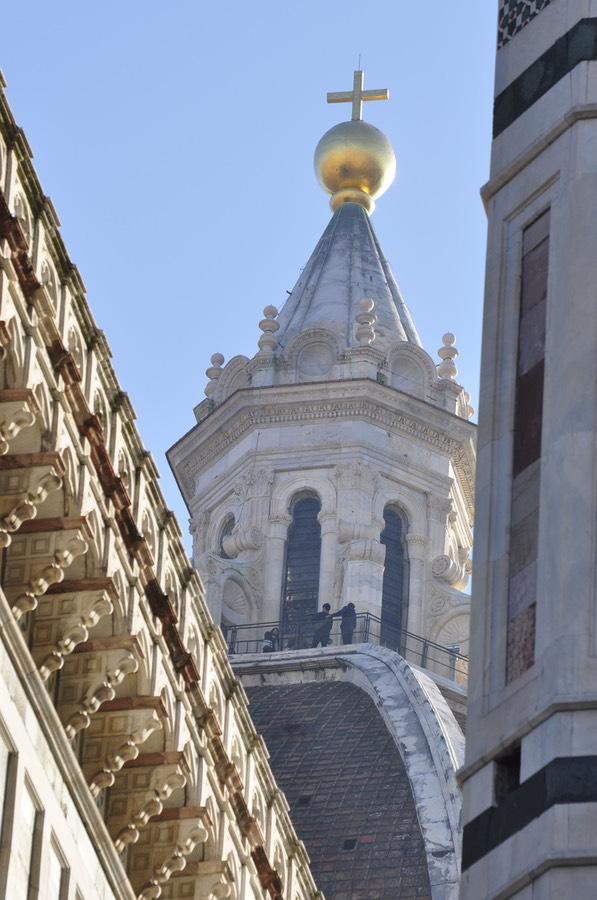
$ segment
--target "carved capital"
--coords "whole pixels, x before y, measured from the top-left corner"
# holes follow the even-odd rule
[[[190,533],[196,538],[201,538],[205,537],[210,521],[210,515],[209,511],[204,510],[196,516],[190,519],[189,526]]]
[[[268,495],[270,487],[274,479],[274,472],[273,468],[260,467],[242,475],[234,485],[233,489],[235,493],[241,501],[246,499],[251,496]]]
[[[286,539],[288,530],[294,519],[288,514],[271,515],[268,520],[270,527],[270,537],[282,539]]]
[[[336,531],[336,515],[335,511],[325,511],[323,510],[318,514],[317,519],[321,527],[321,535]]]
[[[379,472],[360,460],[354,460],[344,463],[340,463],[335,466],[333,472],[335,478],[336,478],[339,489],[359,489],[372,492],[379,477]]]
[[[429,540],[427,536],[420,534],[409,533],[405,535],[405,539],[408,549],[408,555],[411,560],[424,560],[425,558]]]
[[[435,495],[428,494],[428,510],[430,518],[441,523],[442,525],[446,525],[449,520],[449,516],[453,511],[453,502],[451,498],[439,497]]]

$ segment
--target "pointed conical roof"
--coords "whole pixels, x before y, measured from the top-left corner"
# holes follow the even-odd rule
[[[374,303],[373,313],[377,316],[374,348],[383,350],[400,340],[423,346],[389,264],[385,258],[367,212],[361,204],[346,201],[339,205],[278,317],[279,329],[277,337],[280,344],[285,347],[298,334],[310,329],[323,328],[334,331],[346,347],[358,344],[353,336],[356,315],[362,312],[360,301],[369,297]]]

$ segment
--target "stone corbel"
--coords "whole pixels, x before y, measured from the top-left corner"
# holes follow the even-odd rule
[[[9,504],[9,508],[0,518],[0,549],[9,546],[12,540],[11,533],[18,531],[24,522],[35,518],[38,507],[42,504],[49,494],[58,490],[63,485],[63,479],[57,472],[52,469],[41,478],[33,489],[23,492],[17,497],[10,498],[5,496]]]
[[[10,442],[20,431],[33,425],[39,408],[32,391],[28,389],[6,389],[0,391],[0,455],[7,455],[9,448]]]
[[[68,568],[75,558],[86,553],[88,546],[88,541],[78,537],[67,541],[63,546],[58,546],[50,563],[35,571],[30,579],[27,590],[17,596],[12,605],[13,613],[17,622],[28,612],[35,609],[38,603],[38,597],[44,594],[50,585],[60,582],[64,579],[64,570]]]
[[[103,678],[90,687],[78,711],[71,716],[65,728],[66,733],[69,739],[73,738],[77,732],[88,727],[90,723],[91,716],[97,712],[102,704],[115,698],[115,689],[128,675],[136,673],[139,667],[138,662],[130,652],[126,652],[124,656],[120,657],[117,663],[107,670]]]
[[[140,829],[147,825],[151,818],[162,813],[164,806],[164,801],[168,799],[175,790],[184,788],[187,781],[186,776],[179,770],[168,774],[151,792],[143,806],[135,812],[125,828],[120,831],[115,841],[117,852],[121,853],[128,844],[133,844],[138,840]]]
[[[365,524],[352,522],[340,521],[338,528],[338,539],[340,543],[343,543],[356,540],[375,541],[379,542],[380,534],[380,530],[376,524]]]
[[[225,536],[222,541],[223,549],[230,558],[234,558],[246,551],[255,551],[261,549],[263,541],[263,536],[260,530],[257,526],[242,528],[235,528],[230,535]]]
[[[102,790],[113,785],[115,780],[115,775],[126,763],[136,759],[140,752],[139,748],[150,736],[154,732],[163,727],[156,711],[138,710],[136,714],[130,713],[131,724],[135,723],[138,726],[127,735],[122,735],[125,739],[116,746],[111,748],[104,761],[103,768],[95,773],[91,779],[89,786],[92,795],[95,799]]]
[[[196,864],[195,868],[197,872],[197,882],[199,889],[200,896],[209,900],[224,900],[230,896],[231,892],[231,884],[233,877],[229,867],[225,861],[221,862],[207,861]]]
[[[172,852],[159,867],[155,868],[153,874],[148,883],[141,891],[138,896],[138,900],[153,900],[160,897],[162,892],[162,886],[168,882],[173,875],[181,872],[186,868],[188,858],[199,844],[204,843],[208,838],[208,831],[201,822],[191,820],[187,822],[181,822],[178,843]],[[212,895],[204,894],[202,890],[200,896],[205,897]]]
[[[64,658],[72,653],[77,645],[87,641],[90,631],[102,617],[113,613],[113,605],[107,593],[102,591],[99,595],[89,601],[86,607],[78,618],[67,619],[61,623],[61,632],[60,637],[49,654],[47,654],[39,666],[39,672],[42,680],[46,681],[52,673],[63,667]]]
[[[432,563],[432,573],[435,578],[445,581],[458,590],[464,590],[468,584],[469,576],[467,569],[447,555],[442,555],[435,558]]]
[[[364,561],[371,562],[378,565],[383,566],[385,559],[385,546],[378,541],[372,540],[354,540],[350,542],[347,551],[347,557],[348,562],[359,561]]]

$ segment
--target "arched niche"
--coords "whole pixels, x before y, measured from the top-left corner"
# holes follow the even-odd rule
[[[389,505],[396,506],[403,512],[409,525],[409,533],[427,534],[427,512],[426,495],[403,484],[391,483],[387,478],[384,484],[375,494],[373,500],[373,518],[379,522],[383,522],[383,511]]]
[[[273,492],[271,503],[271,516],[280,517],[286,516],[289,512],[290,505],[301,492],[310,492],[319,497],[321,502],[321,513],[323,517],[332,514],[336,511],[336,489],[331,480],[315,474],[300,472],[288,474],[284,480],[280,480]]]
[[[16,192],[14,199],[14,212],[17,219],[28,242],[30,243],[32,235],[32,217],[28,205],[20,192]]]
[[[72,323],[67,330],[67,347],[72,356],[83,380],[85,374],[84,367],[84,355],[82,347],[82,342],[80,334],[77,328]]]
[[[314,382],[329,379],[332,368],[339,356],[340,348],[338,338],[334,333],[325,329],[314,329],[300,333],[290,342],[285,351],[285,357],[289,364],[290,368],[295,371],[295,382]]]
[[[233,533],[236,522],[235,515],[231,512],[226,513],[217,530],[217,537],[215,551],[220,558],[225,559],[231,559],[224,546],[224,539]]]
[[[214,399],[217,404],[222,402],[238,390],[249,386],[250,380],[247,370],[248,359],[244,356],[239,355],[230,360],[223,369],[221,374],[217,379]]]
[[[401,342],[388,354],[388,383],[395,388],[420,399],[425,399],[427,388],[438,380],[436,368],[428,354],[421,348],[407,342]]]

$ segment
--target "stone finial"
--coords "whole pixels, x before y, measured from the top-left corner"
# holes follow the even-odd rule
[[[259,339],[258,343],[261,353],[266,354],[274,353],[278,346],[278,342],[275,334],[281,325],[274,319],[278,314],[277,308],[272,305],[267,305],[263,311],[265,318],[260,321],[259,326],[263,333]]]
[[[372,343],[375,338],[374,324],[378,317],[372,312],[374,307],[374,301],[370,298],[364,298],[359,301],[359,306],[361,310],[355,317],[357,323],[356,336],[361,346],[366,346]]]
[[[442,361],[438,366],[437,370],[440,378],[452,380],[457,376],[458,371],[454,361],[458,356],[459,352],[454,345],[455,339],[454,334],[448,332],[442,336],[443,346],[437,351]]]
[[[217,380],[222,373],[222,364],[224,363],[225,357],[220,353],[216,353],[211,356],[211,361],[212,365],[208,367],[205,373],[210,380],[205,388],[205,394],[208,399],[212,399],[215,392]]]

